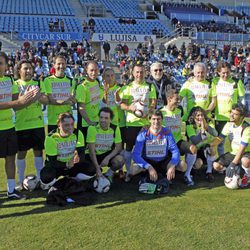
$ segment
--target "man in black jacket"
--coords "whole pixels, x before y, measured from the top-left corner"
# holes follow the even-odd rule
[[[166,106],[166,93],[168,89],[174,88],[174,84],[172,84],[170,80],[167,76],[163,74],[163,64],[159,62],[154,62],[150,67],[150,75],[146,82],[150,84],[153,84],[155,87],[157,95],[157,108],[162,108],[165,104]]]

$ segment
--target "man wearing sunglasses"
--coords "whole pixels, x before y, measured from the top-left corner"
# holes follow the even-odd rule
[[[158,109],[164,107],[162,106],[166,105],[166,93],[168,89],[174,88],[174,87],[170,80],[167,76],[163,74],[163,64],[159,62],[154,62],[150,67],[150,75],[148,79],[147,78],[147,83],[154,85],[155,89],[156,89],[157,99],[157,107]]]

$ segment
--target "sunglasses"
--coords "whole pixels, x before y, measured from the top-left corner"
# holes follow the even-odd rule
[[[154,69],[154,72],[158,72],[156,71],[162,72],[164,70],[162,69]]]

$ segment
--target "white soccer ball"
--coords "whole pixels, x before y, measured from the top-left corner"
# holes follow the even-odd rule
[[[24,180],[23,182],[23,186],[26,190],[30,191],[30,192],[35,190],[39,185],[39,178],[38,180],[37,176],[33,175],[27,175]]]
[[[227,177],[227,176],[225,177],[224,182],[225,186],[230,189],[238,189],[240,185],[242,180],[239,175],[233,175],[232,179],[231,177]]]
[[[103,177],[98,177],[100,178],[96,178],[93,184],[94,190],[99,193],[105,193],[109,191],[110,190],[110,186],[111,184],[109,180],[107,178]]]
[[[139,117],[139,118],[144,116],[145,114],[145,106],[143,102],[141,101],[137,101],[132,104],[136,107],[135,108],[134,114],[138,117]]]

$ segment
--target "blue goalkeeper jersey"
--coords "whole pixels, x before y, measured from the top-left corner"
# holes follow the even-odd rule
[[[157,162],[165,160],[171,151],[172,157],[170,163],[176,166],[180,160],[180,155],[179,150],[176,144],[172,134],[170,130],[164,127],[162,127],[161,131],[156,134],[149,129],[142,130],[137,137],[135,146],[132,155],[133,161],[138,165],[143,168],[148,169],[150,165],[147,161],[147,159]]]

